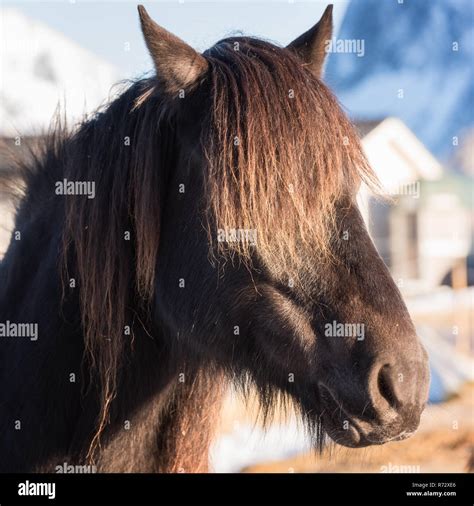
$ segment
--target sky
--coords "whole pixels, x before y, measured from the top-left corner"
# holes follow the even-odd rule
[[[213,45],[218,40],[227,36],[243,34],[256,36],[285,45],[316,23],[330,0],[297,1],[289,0],[246,1],[242,0],[221,1],[183,0],[157,0],[142,2],[154,20],[168,30],[177,35],[197,49],[202,51]],[[85,0],[57,0],[53,1],[31,0],[2,1],[2,6],[17,8],[29,17],[43,22],[117,67],[123,79],[137,77],[151,70],[151,64],[140,31],[136,6],[141,0],[109,0],[105,1]],[[340,24],[349,0],[332,0],[334,7],[334,22],[336,29]]]

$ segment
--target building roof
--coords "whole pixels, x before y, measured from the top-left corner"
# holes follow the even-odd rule
[[[421,142],[416,136],[400,119],[393,117],[387,117],[382,119],[356,122],[356,127],[361,137],[363,147],[369,162],[384,186],[389,187],[402,183],[425,180],[436,180],[443,176],[443,168],[441,164]]]
[[[379,118],[381,119],[365,120],[356,120],[355,123],[356,130],[358,131],[360,137],[363,138],[373,130],[385,120],[387,118]]]

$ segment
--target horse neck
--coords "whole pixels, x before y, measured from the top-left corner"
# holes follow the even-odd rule
[[[130,406],[131,390],[123,392],[116,399],[121,413],[115,416],[115,423],[99,456],[98,465],[100,472],[207,472],[210,446],[217,427],[222,399],[222,379],[216,375],[213,379],[205,369],[192,372],[177,372],[169,376],[156,392],[140,404],[139,408]],[[129,429],[124,432],[123,427],[124,420],[129,422]],[[132,372],[131,384],[136,385]]]
[[[201,370],[190,375],[183,383],[179,383],[169,404],[162,420],[159,441],[159,450],[164,458],[159,462],[158,471],[165,472],[207,472],[209,463],[209,449],[218,427],[219,417],[223,397],[222,380],[218,375],[213,377],[205,371]]]

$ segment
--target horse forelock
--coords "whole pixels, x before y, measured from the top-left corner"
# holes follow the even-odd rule
[[[271,266],[276,266],[285,271],[296,269],[305,246],[311,251],[324,255],[330,254],[330,241],[335,232],[334,211],[336,202],[345,197],[353,199],[361,181],[376,187],[376,179],[363,154],[357,134],[329,89],[303,65],[291,51],[258,40],[246,38],[230,38],[220,42],[204,54],[210,63],[211,92],[213,101],[212,116],[203,133],[203,147],[207,162],[208,231],[210,240],[216,239],[216,229],[235,229],[254,230],[257,241],[257,253]],[[222,255],[236,250],[240,256],[250,260],[255,245],[248,241],[218,243]]]

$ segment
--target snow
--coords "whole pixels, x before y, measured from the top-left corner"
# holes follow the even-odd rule
[[[418,326],[417,331],[427,351],[429,357],[431,378],[429,397],[429,402],[434,403],[439,403],[448,399],[459,392],[462,387],[466,384],[474,381],[474,359],[469,355],[458,352],[441,336],[432,328],[425,326]]]
[[[30,19],[16,9],[4,7],[1,11],[2,34],[0,50],[1,56],[0,119],[0,136],[32,135],[40,133],[47,128],[59,104],[62,112],[67,109],[67,120],[76,121],[108,100],[113,84],[119,80],[119,73],[114,67],[78,45],[62,34],[35,20]]]
[[[377,0],[352,1],[346,11],[338,38],[361,40],[365,42],[365,56],[360,58],[355,54],[331,54],[326,69],[326,79],[333,88],[342,103],[354,118],[377,119],[388,116],[398,116],[435,155],[447,158],[453,153],[453,136],[462,136],[464,130],[473,126],[472,107],[474,99],[474,68],[471,63],[474,55],[472,16],[472,2],[468,0],[446,0],[442,2],[427,2],[423,0],[411,0],[402,4]],[[403,98],[398,97],[399,90],[403,90]]]
[[[276,461],[283,460],[302,453],[311,451],[311,442],[310,438],[299,423],[294,419],[284,424],[274,424],[266,430],[258,426],[242,423],[236,423],[231,433],[222,434],[215,442],[211,450],[211,466],[214,472],[221,473],[229,473],[240,472],[244,467],[265,461]]]

